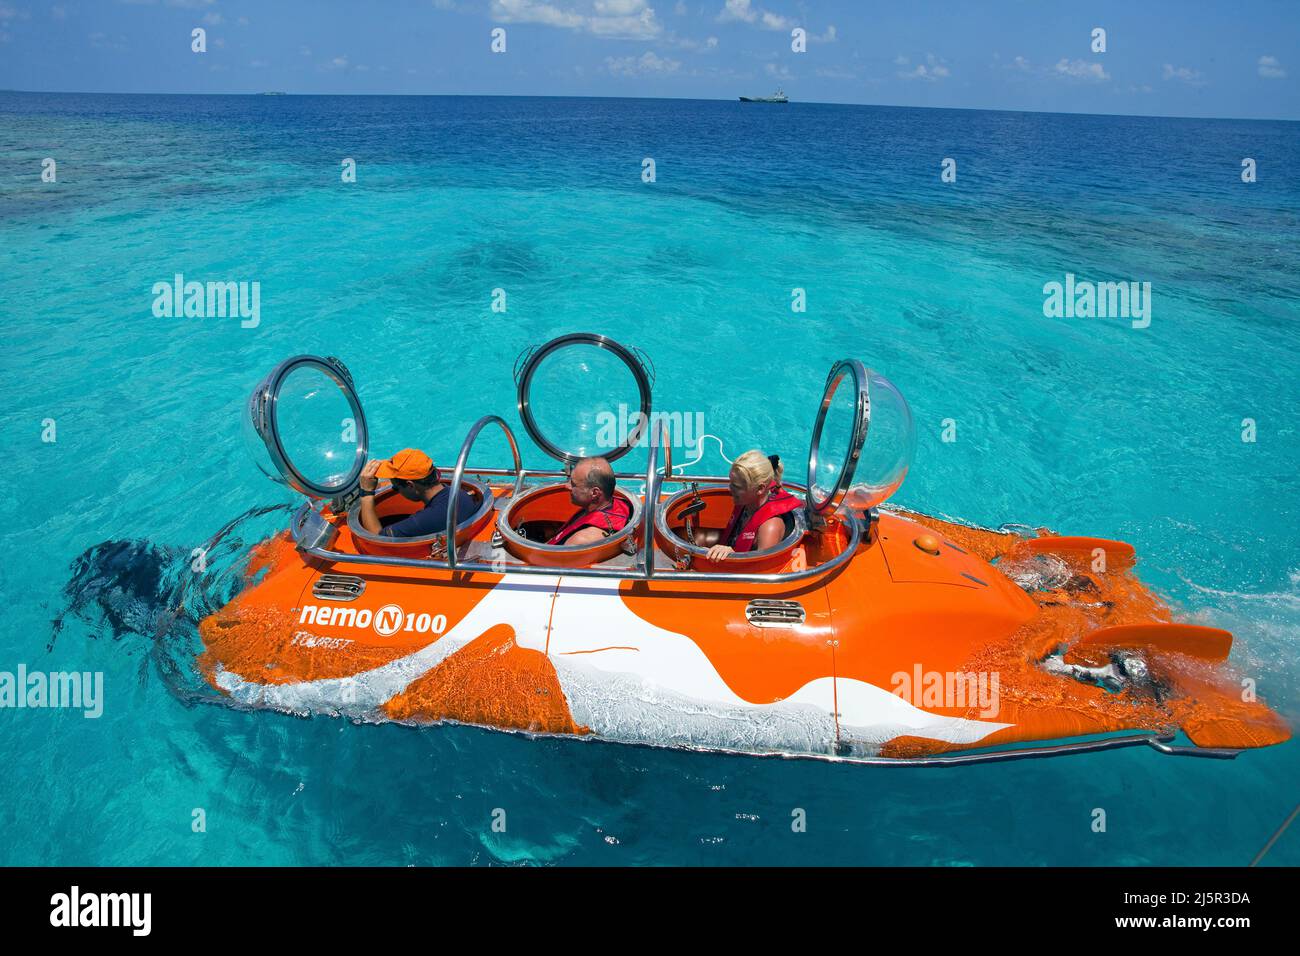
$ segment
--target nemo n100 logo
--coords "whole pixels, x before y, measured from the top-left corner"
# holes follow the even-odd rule
[[[376,610],[359,609],[352,607],[305,605],[301,610],[299,623],[320,626],[365,628],[370,627],[381,636],[388,637],[400,632],[441,634],[447,629],[447,615],[424,612],[406,612],[400,605],[388,604]]]

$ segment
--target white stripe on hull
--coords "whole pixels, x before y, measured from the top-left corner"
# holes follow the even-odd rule
[[[548,653],[575,721],[603,738],[619,742],[765,753],[833,753],[836,739],[835,702],[838,693],[840,735],[852,741],[855,752],[874,753],[889,739],[905,734],[967,745],[1010,725],[931,714],[880,687],[857,680],[827,676],[810,681],[785,700],[767,704],[751,704],[734,693],[697,643],[686,636],[659,627],[634,614],[619,595],[618,581],[572,579],[555,593],[560,577],[540,576],[523,583],[501,582],[441,639],[405,657],[354,676],[277,685],[256,684],[219,667],[217,684],[240,703],[292,712],[382,718],[380,706],[496,624],[511,624],[518,646]]]

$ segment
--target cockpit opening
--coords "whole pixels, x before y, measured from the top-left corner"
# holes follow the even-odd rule
[[[528,564],[567,567],[588,567],[605,561],[625,551],[632,552],[639,537],[642,506],[639,499],[617,488],[613,493],[607,515],[604,509],[579,517],[572,502],[568,483],[553,483],[526,491],[511,502],[498,520],[497,528],[507,552]],[[561,535],[564,531],[573,529],[578,524],[604,532],[593,542],[574,545],[563,543],[573,535]]]

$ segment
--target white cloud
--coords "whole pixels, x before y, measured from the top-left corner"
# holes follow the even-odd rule
[[[724,7],[716,19],[720,22],[727,22],[736,21],[752,23],[757,19],[759,13],[751,8],[751,0],[726,0]]]
[[[210,12],[203,16],[202,21],[209,26],[215,26],[219,25],[223,22],[223,18],[221,14],[217,12]]]
[[[1110,77],[1099,62],[1090,62],[1076,59],[1072,61],[1062,57],[1053,68],[1053,73],[1059,77],[1063,77],[1097,82],[1108,81]]]
[[[7,3],[0,2],[0,20],[19,19],[29,19],[30,14],[25,11],[21,11]]]
[[[899,76],[904,79],[923,79],[933,81],[949,77],[950,72],[946,66],[928,67],[924,64],[917,64],[913,70],[905,72],[899,72]]]
[[[605,68],[613,75],[629,77],[653,74],[664,75],[674,73],[681,67],[681,62],[665,57],[661,58],[652,51],[647,51],[639,57],[631,56],[617,58],[605,57]]]
[[[491,0],[490,12],[494,21],[502,23],[533,23],[584,32],[603,37],[621,39],[648,39],[658,37],[663,30],[647,0],[593,0],[580,4],[569,2],[563,4],[542,2],[538,0]]]
[[[1265,55],[1259,57],[1258,64],[1258,75],[1265,78],[1281,79],[1286,77],[1286,72],[1277,58],[1273,56]]]
[[[912,70],[896,72],[898,77],[906,80],[919,79],[932,82],[947,78],[951,75],[949,69],[942,59],[929,52],[926,56],[926,62],[917,64]],[[902,66],[906,65],[910,62],[908,58],[901,55],[894,60],[896,64]]]
[[[1163,64],[1162,79],[1166,81],[1176,80],[1193,85],[1198,85],[1201,81],[1201,72],[1188,67],[1176,67],[1171,64]]]
[[[717,48],[719,42],[717,36],[710,36],[702,41],[686,37],[679,37],[671,33],[664,37],[665,41],[682,49],[692,52],[708,52]]]
[[[332,59],[329,64],[329,68],[334,69],[346,69],[349,63],[347,55],[340,55]]]
[[[571,29],[582,29],[586,18],[576,13],[563,10],[553,5],[544,3],[536,3],[531,0],[492,0],[491,11],[493,19],[499,22],[529,22]]]
[[[687,14],[687,8],[684,0],[677,0],[674,9],[674,13],[678,16],[683,16]]]
[[[741,22],[746,23],[765,30],[787,32],[799,25],[798,20],[754,6],[752,0],[725,0],[724,6],[715,19],[721,23]],[[810,35],[809,39],[821,42],[833,42],[836,38],[836,28],[831,25],[823,36]]]
[[[645,5],[644,0],[594,0],[594,8],[596,13],[601,16],[614,17],[637,15]]]

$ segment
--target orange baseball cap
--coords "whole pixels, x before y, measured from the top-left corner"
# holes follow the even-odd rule
[[[426,477],[434,468],[434,463],[430,457],[418,449],[407,448],[400,451],[389,459],[381,461],[376,471],[377,477],[384,479],[396,478],[406,480],[417,480]]]

